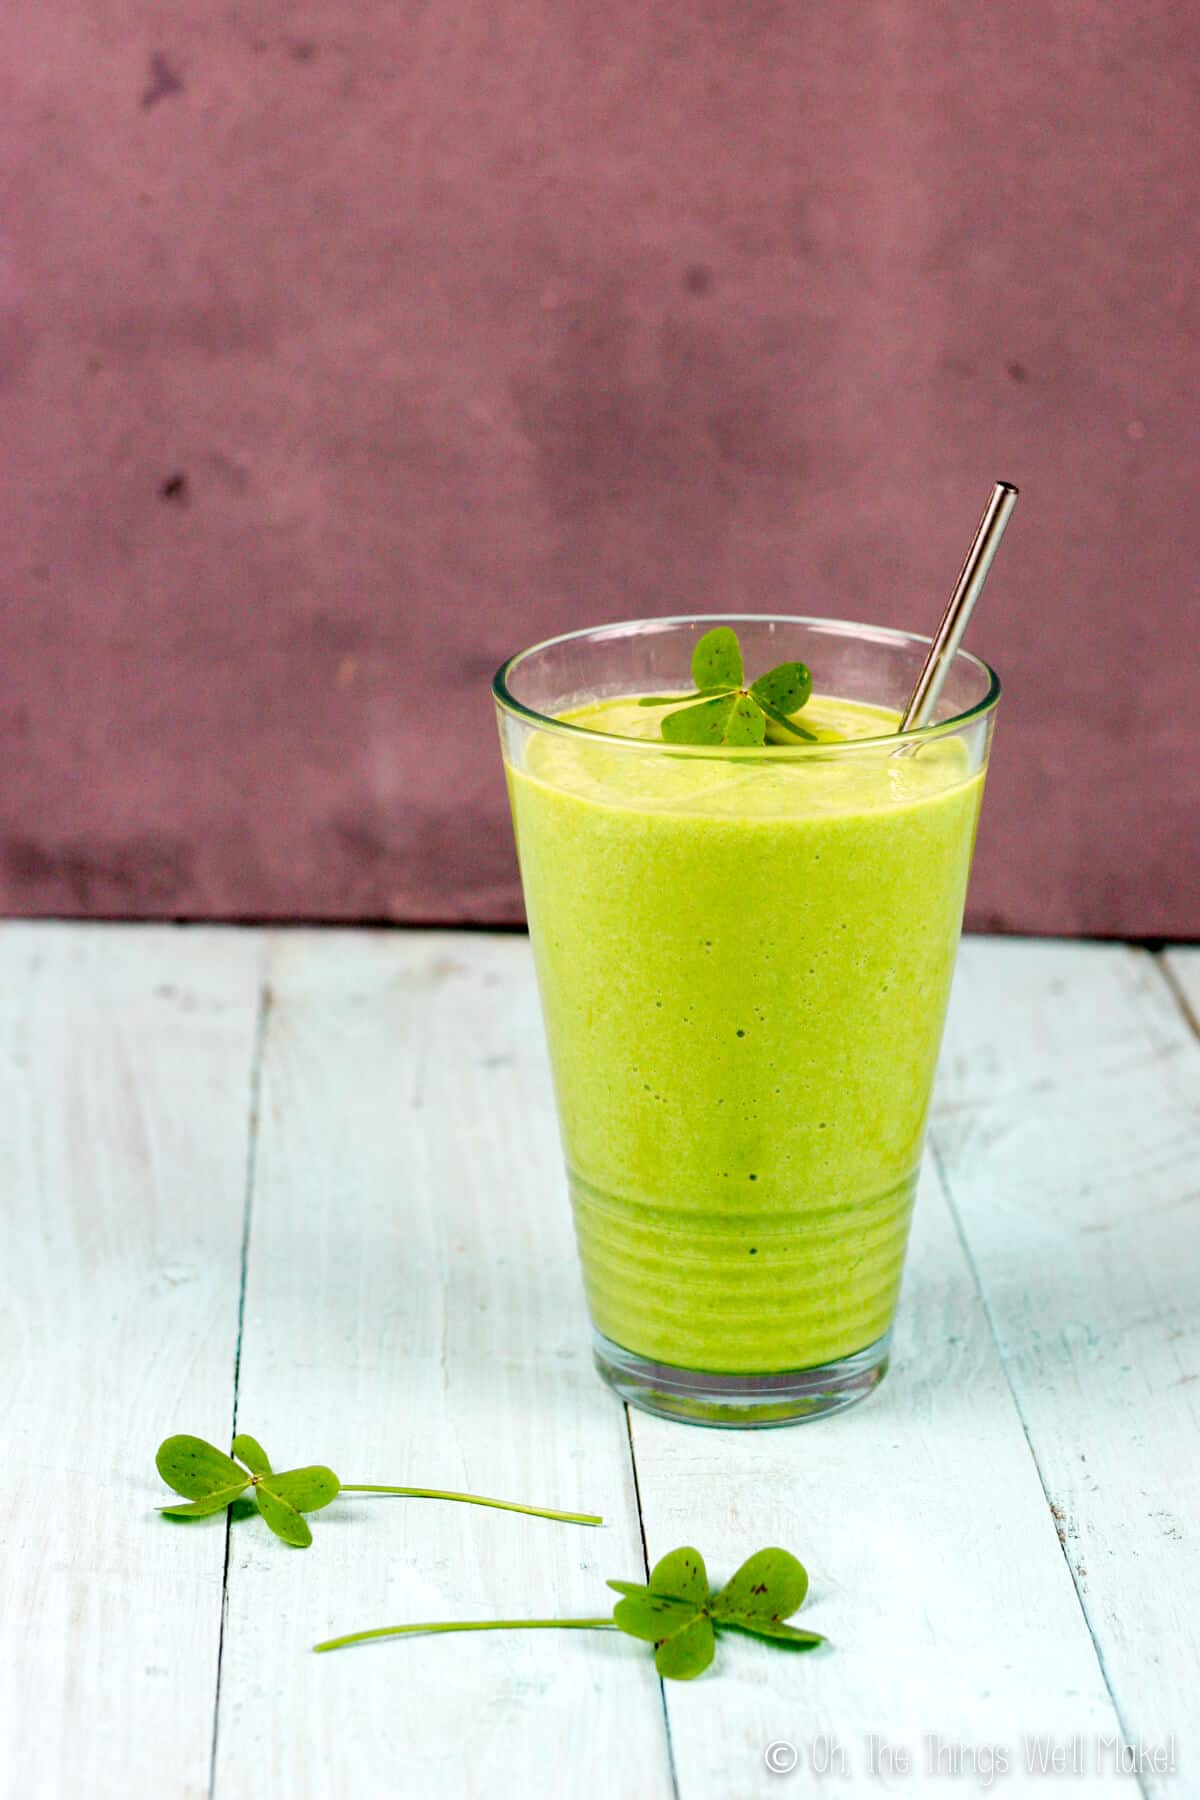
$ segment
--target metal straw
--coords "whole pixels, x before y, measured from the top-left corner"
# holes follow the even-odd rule
[[[1018,487],[1000,480],[994,487],[950,599],[898,729],[901,733],[915,730],[928,723],[952,663],[1018,497]]]

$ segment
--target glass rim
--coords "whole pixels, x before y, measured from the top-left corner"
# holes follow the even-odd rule
[[[706,621],[733,625],[759,623],[821,627],[833,635],[850,636],[883,644],[915,646],[928,651],[932,637],[900,629],[814,615],[734,613],[694,613],[629,619],[557,634],[510,655],[497,669],[490,688],[498,708],[545,731],[622,747],[633,753],[680,754],[722,759],[741,753],[742,747],[676,744],[601,731],[538,711],[516,698],[509,685],[512,674],[529,658],[572,641],[622,636],[641,626],[684,626]],[[777,753],[790,761],[894,745],[898,739],[918,745],[952,734],[996,709],[1002,690],[999,676],[987,661],[959,647],[953,661],[964,660],[985,676],[988,690],[979,701],[953,717],[907,731],[817,744],[802,742],[745,746],[756,758]]]

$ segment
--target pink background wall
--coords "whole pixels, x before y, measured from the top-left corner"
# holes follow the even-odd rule
[[[918,0],[671,0],[469,0],[130,6],[127,0],[6,0],[0,27],[0,904],[16,912],[514,920],[520,904],[486,688],[494,664],[519,644],[577,623],[683,609],[801,609],[931,628],[993,475],[1019,481],[1024,494],[971,643],[1000,666],[1007,691],[973,897],[973,922],[999,928],[1150,935],[1197,934],[1196,510],[1199,402],[1197,15],[1173,0],[1007,0],[993,7]]]

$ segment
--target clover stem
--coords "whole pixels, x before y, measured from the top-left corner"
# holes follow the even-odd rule
[[[579,1619],[526,1619],[439,1623],[419,1623],[371,1629],[324,1641],[313,1646],[315,1652],[322,1653],[352,1645],[386,1637],[471,1631],[526,1629],[616,1629],[614,1619],[610,1617]]]
[[[601,1516],[551,1510],[478,1495],[418,1487],[339,1483],[340,1493],[366,1493],[385,1494],[468,1503],[558,1521],[590,1526],[602,1526],[603,1520]]]

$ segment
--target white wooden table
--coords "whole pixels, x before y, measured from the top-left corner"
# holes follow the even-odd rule
[[[65,1797],[579,1795],[633,1799],[972,1791],[994,1757],[997,1792],[1064,1792],[1065,1776],[1027,1772],[1039,1736],[1085,1764],[1070,1792],[1200,1795],[1200,1042],[1200,952],[977,939],[962,952],[891,1375],[866,1405],[808,1427],[744,1434],[688,1429],[625,1411],[593,1376],[527,944],[518,936],[16,925],[0,927],[0,1193],[5,1301],[0,1310],[0,1784],[4,1795]],[[803,1618],[837,1647],[805,1658],[727,1640],[709,1677],[661,1688],[646,1649],[615,1633],[489,1634],[394,1642],[325,1658],[307,1648],[330,1632],[391,1621],[607,1611],[605,1581],[690,1540],[719,1577],[764,1542],[794,1548],[813,1573]],[[603,1512],[607,1528],[591,1531],[426,1501],[343,1499],[315,1518],[312,1549],[291,1551],[256,1518],[173,1526],[157,1517],[156,1443],[178,1429],[228,1444],[235,1419],[283,1465],[324,1460],[346,1480],[415,1482]],[[794,1745],[799,1765],[789,1777],[764,1766],[768,1744]],[[1142,1774],[1118,1775],[1119,1743],[1131,1744]]]

